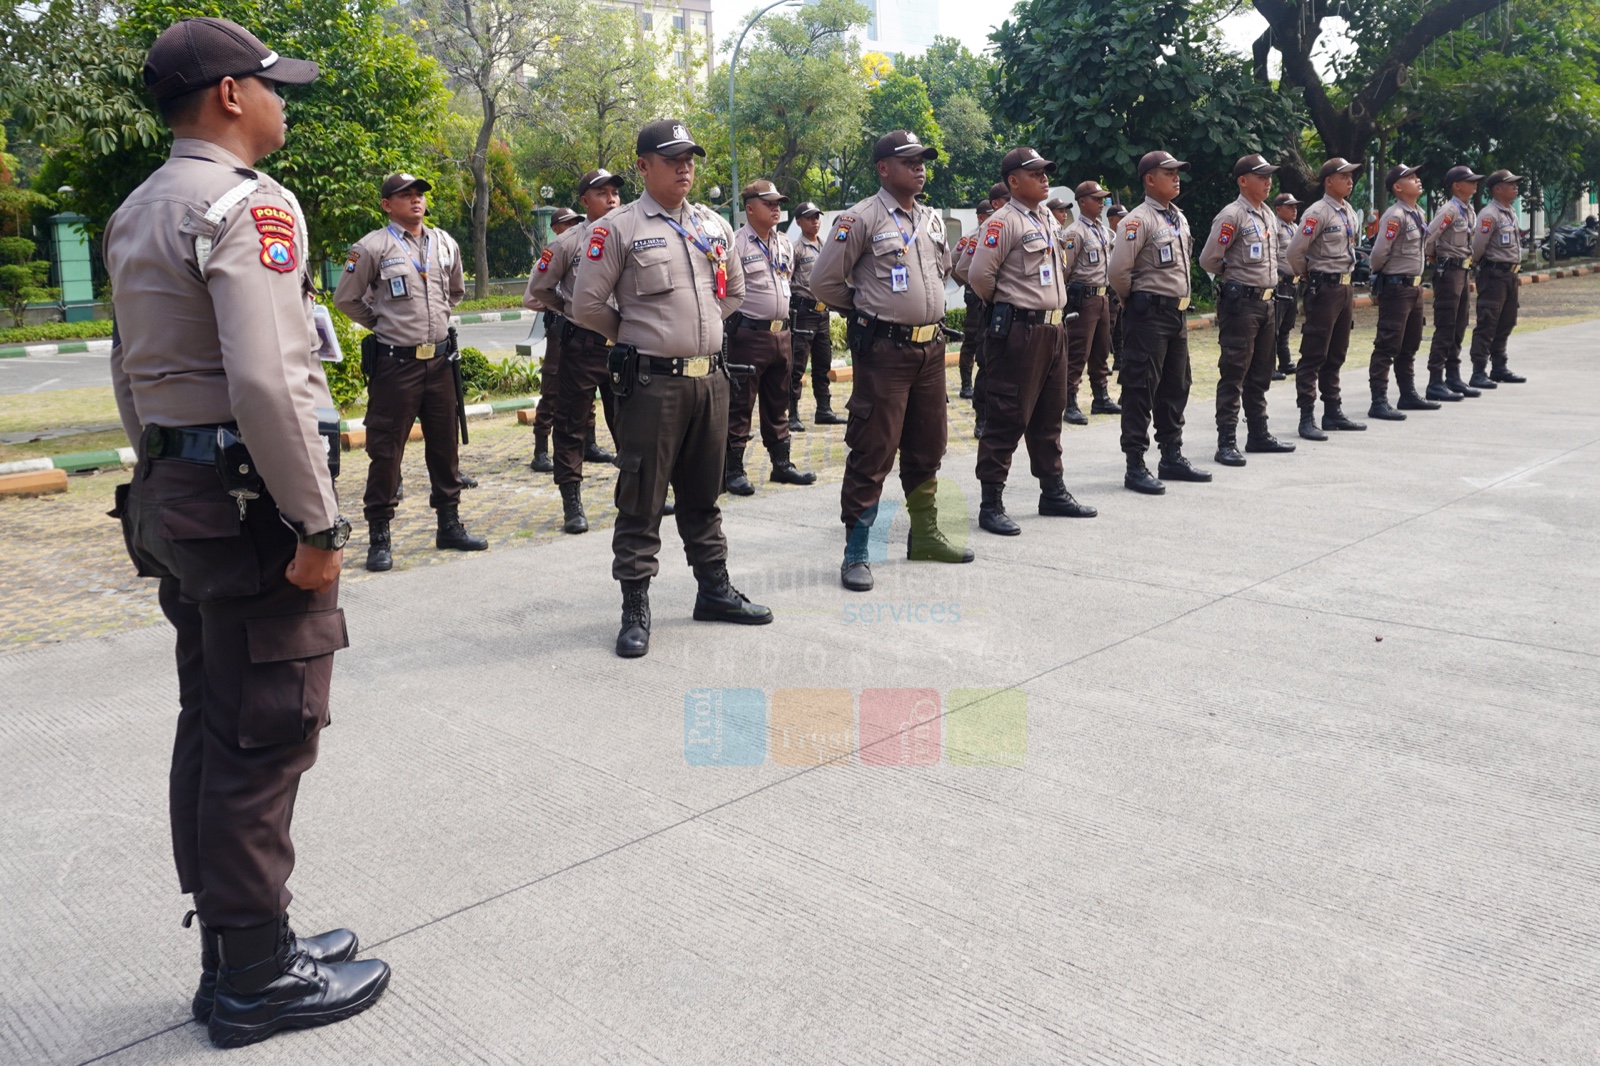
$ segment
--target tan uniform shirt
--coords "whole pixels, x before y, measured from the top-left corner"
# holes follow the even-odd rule
[[[944,222],[933,210],[917,204],[910,215],[882,188],[835,220],[832,238],[826,241],[813,271],[812,288],[818,298],[842,313],[856,311],[892,324],[919,326],[942,321],[945,313],[944,280],[950,269]]]
[[[1013,199],[993,215],[985,227],[974,254],[969,272],[969,284],[981,299],[994,304],[1008,304],[1025,310],[1059,310],[1066,305],[1066,288],[1059,246],[1056,241],[1054,219],[1042,205],[1030,210]]]
[[[745,224],[734,235],[734,253],[743,268],[745,279],[745,297],[738,311],[751,318],[771,320],[786,319],[789,314],[790,278],[794,268],[794,249],[789,239],[775,228],[768,239],[763,240],[750,225]]]
[[[1426,221],[1420,210],[1396,200],[1380,217],[1377,235],[1370,259],[1371,270],[1375,274],[1420,276],[1424,269],[1424,242],[1427,228]]]
[[[335,305],[351,319],[372,330],[381,343],[399,346],[440,343],[447,339],[451,309],[463,299],[465,292],[459,245],[443,230],[425,226],[419,238],[392,224],[370,232],[351,247],[334,294]]]
[[[1190,295],[1189,253],[1192,246],[1192,238],[1184,213],[1174,205],[1162,206],[1147,196],[1142,203],[1124,215],[1114,244],[1108,276],[1110,285],[1124,301],[1135,291],[1187,299]]]
[[[1322,199],[1311,205],[1302,216],[1298,230],[1288,249],[1288,258],[1295,273],[1300,276],[1312,272],[1342,274],[1352,273],[1356,262],[1355,249],[1359,231],[1359,217],[1349,205],[1326,194]]]
[[[1491,199],[1480,215],[1473,235],[1471,248],[1473,260],[1478,263],[1487,262],[1521,263],[1522,255],[1520,227],[1515,212]]]
[[[1477,222],[1477,215],[1471,204],[1452,198],[1438,212],[1429,225],[1425,243],[1425,253],[1436,259],[1443,258],[1469,260],[1473,257],[1472,246],[1473,233]]]
[[[588,240],[588,223],[574,225],[552,239],[545,247],[530,273],[523,300],[524,306],[534,310],[548,310],[564,315],[571,302],[574,278]]]
[[[169,160],[132,193],[106,224],[103,255],[112,282],[116,333],[109,365],[124,431],[136,448],[144,425],[176,427],[235,422],[282,514],[308,534],[332,528],[338,511],[324,440],[317,433],[316,406],[331,406],[311,314],[308,240],[301,210],[290,192],[222,148],[204,140],[176,139]]]
[[[1069,285],[1076,284],[1092,287],[1106,286],[1114,235],[1103,220],[1092,220],[1081,214],[1075,221],[1061,230],[1063,271]]]
[[[970,290],[969,273],[971,262],[981,235],[981,229],[977,232],[966,235],[959,240],[952,253],[952,262],[949,276],[959,284]]]
[[[737,257],[730,252],[734,234],[726,221],[708,207],[684,203],[670,213],[648,194],[618,208],[591,226],[576,280],[568,316],[581,327],[655,357],[688,358],[720,352],[723,341],[723,319],[739,308],[745,294],[745,276]],[[715,265],[720,260],[726,272],[725,297],[717,298]],[[694,242],[708,247],[715,261]]]
[[[1278,279],[1278,262],[1282,254],[1277,220],[1266,205],[1254,206],[1242,195],[1218,213],[1199,259],[1200,266],[1208,273],[1238,284],[1263,289],[1276,287]]]
[[[812,272],[822,247],[820,241],[811,241],[802,236],[793,245],[795,255],[793,275],[790,280],[791,288],[795,295],[812,304],[818,302],[811,287]]]
[[[1297,224],[1284,221],[1274,213],[1274,222],[1278,228],[1279,238],[1279,254],[1277,264],[1279,277],[1283,279],[1297,280],[1297,276],[1293,268],[1288,261],[1287,250],[1298,228]]]

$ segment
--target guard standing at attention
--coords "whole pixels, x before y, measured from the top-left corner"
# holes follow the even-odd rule
[[[730,255],[733,233],[724,219],[709,208],[687,202],[695,177],[695,156],[705,154],[681,121],[667,119],[643,127],[636,140],[637,165],[645,190],[638,200],[618,208],[593,229],[575,283],[570,315],[577,325],[615,340],[607,359],[617,403],[618,447],[613,575],[622,585],[623,610],[616,650],[621,657],[640,657],[648,653],[651,622],[649,580],[659,572],[660,524],[669,482],[675,494],[677,526],[698,585],[694,619],[764,625],[773,621],[770,609],[752,603],[730,584],[718,497],[722,488],[728,426],[729,386],[723,357],[723,320],[743,302],[746,278],[737,256]]]
[[[1060,437],[1067,390],[1067,348],[1063,317],[1067,295],[1060,247],[1051,218],[1042,208],[1056,165],[1029,146],[1011,149],[1001,161],[1001,171],[1013,198],[986,225],[969,269],[971,287],[992,307],[988,341],[988,418],[985,433],[979,441],[976,470],[982,493],[978,524],[986,531],[1011,537],[1022,531],[1006,511],[1002,497],[1017,442],[1025,438],[1033,475],[1040,481],[1039,514],[1048,516],[1095,517],[1097,509],[1078,503],[1064,485]]]
[[[803,202],[795,209],[795,218],[802,237],[794,243],[795,265],[791,285],[792,326],[798,346],[793,352],[790,393],[789,426],[791,433],[805,431],[798,407],[808,362],[816,408],[815,419],[817,425],[842,425],[846,421],[831,409],[830,381],[833,353],[830,314],[826,305],[816,298],[811,288],[811,274],[821,250],[819,237],[822,215],[821,209],[815,203]]]
[[[1471,349],[1473,371],[1470,386],[1477,389],[1495,389],[1499,383],[1523,383],[1526,378],[1508,370],[1506,344],[1518,318],[1522,252],[1520,227],[1512,205],[1518,197],[1520,176],[1503,169],[1492,172],[1484,181],[1491,199],[1481,214],[1472,240],[1472,257],[1478,267],[1476,316]]]
[[[1058,238],[1062,232],[1072,221],[1071,208],[1067,202],[1058,197],[1052,197],[1044,203],[1055,221],[1055,226]]]
[[[1158,149],[1143,155],[1136,170],[1146,198],[1124,218],[1112,255],[1108,282],[1124,301],[1124,350],[1120,382],[1123,387],[1121,447],[1126,457],[1125,487],[1154,496],[1165,492],[1165,485],[1150,473],[1144,461],[1152,420],[1160,452],[1159,477],[1177,481],[1210,482],[1213,475],[1193,467],[1182,453],[1182,431],[1191,378],[1185,313],[1191,304],[1190,269],[1191,236],[1186,218],[1174,202],[1181,191],[1180,172],[1190,165]]]
[[[770,181],[758,180],[746,186],[740,194],[748,219],[734,236],[734,254],[742,266],[745,279],[744,301],[725,324],[730,331],[728,353],[734,364],[752,367],[755,371],[732,382],[724,485],[729,493],[747,496],[755,491],[744,470],[744,458],[758,404],[760,435],[772,462],[771,480],[782,484],[809,485],[817,481],[815,473],[799,471],[792,463],[790,431],[786,411],[791,379],[790,285],[795,255],[791,241],[776,228],[788,199]]]
[[[1416,205],[1423,187],[1416,168],[1397,164],[1386,175],[1385,186],[1396,199],[1381,216],[1371,258],[1371,292],[1380,309],[1369,373],[1372,395],[1369,417],[1392,421],[1405,420],[1404,410],[1437,410],[1440,404],[1420,398],[1414,385],[1414,357],[1419,348],[1425,321],[1421,306],[1421,289],[1427,221]],[[1392,365],[1398,389],[1398,411],[1389,405],[1387,395],[1388,373]]]
[[[1435,328],[1428,357],[1429,383],[1426,395],[1429,400],[1453,402],[1482,395],[1460,378],[1461,351],[1469,315],[1471,269],[1473,261],[1472,240],[1478,218],[1471,202],[1483,177],[1465,166],[1455,166],[1445,174],[1445,182],[1452,195],[1431,220],[1425,242],[1425,252],[1434,259],[1433,282]]]
[[[561,314],[535,297],[535,283],[552,268],[561,236],[571,231],[584,220],[584,216],[570,209],[562,209],[550,220],[554,238],[546,246],[531,271],[523,300],[524,307],[543,312],[546,344],[540,365],[540,395],[534,418],[535,452],[528,466],[533,472],[548,473],[555,470],[550,448],[559,391],[560,339]]]
[[[884,481],[900,455],[900,477],[909,517],[908,558],[957,563],[972,561],[974,552],[949,541],[937,525],[936,477],[947,444],[947,390],[944,357],[944,280],[950,265],[943,219],[916,201],[926,182],[926,162],[939,154],[910,131],[896,130],[876,140],[872,154],[881,189],[839,216],[812,275],[815,295],[848,319],[854,380],[845,439],[848,451],[841,493],[841,519],[847,531],[840,583],[854,592],[874,587],[868,560],[868,535],[876,518]]]
[[[1113,374],[1121,371],[1121,353],[1123,346],[1122,315],[1123,304],[1115,289],[1109,287],[1109,280],[1107,294],[1110,311],[1110,369]],[[1121,204],[1113,202],[1105,210],[1105,219],[1115,241],[1120,234],[1121,221],[1127,215],[1127,208]]]
[[[179,890],[192,894],[201,932],[201,976],[191,1009],[217,1047],[242,1047],[280,1031],[334,1023],[372,1006],[388,985],[389,967],[377,959],[356,961],[357,936],[345,929],[298,939],[286,920],[295,851],[289,834],[300,778],[314,764],[327,711],[334,652],[349,646],[337,586],[349,524],[341,517],[315,408],[330,402],[313,323],[310,244],[297,198],[254,165],[284,144],[284,104],[277,87],[315,80],[317,64],[280,56],[235,22],[194,17],[172,25],[154,41],[143,68],[143,81],[175,139],[168,160],[123,201],[104,231],[104,258],[114,289],[115,328],[109,365],[121,421],[138,457],[131,484],[117,487],[115,511],[138,575],[158,578],[161,609],[176,630],[178,716],[168,793]]]
[[[1295,445],[1281,443],[1268,431],[1267,394],[1272,378],[1277,327],[1273,298],[1279,281],[1278,265],[1284,254],[1278,223],[1265,204],[1277,168],[1257,153],[1237,159],[1232,171],[1241,195],[1217,214],[1199,260],[1201,267],[1218,279],[1217,320],[1220,350],[1216,408],[1218,447],[1214,460],[1226,466],[1245,466],[1246,460],[1237,448],[1237,426],[1242,403],[1248,427],[1246,452],[1292,452]]]
[[[1109,397],[1111,312],[1107,276],[1114,235],[1104,220],[1105,200],[1112,195],[1093,180],[1080,183],[1075,190],[1079,218],[1060,232],[1063,270],[1067,283],[1067,311],[1078,315],[1067,323],[1068,351],[1067,405],[1063,420],[1070,424],[1085,425],[1089,421],[1077,405],[1077,388],[1087,370],[1093,395],[1092,414],[1121,414],[1121,406]]]
[[[1341,404],[1340,371],[1347,353],[1353,313],[1352,277],[1360,216],[1346,200],[1353,186],[1352,174],[1361,167],[1338,157],[1325,161],[1317,176],[1324,186],[1324,196],[1305,211],[1299,229],[1287,252],[1293,272],[1306,278],[1305,315],[1296,374],[1297,399],[1300,412],[1299,434],[1307,440],[1327,441],[1325,430],[1360,431],[1367,427],[1344,416]],[[1319,389],[1325,406],[1321,429],[1317,427],[1314,411]]]
[[[1279,236],[1278,282],[1275,297],[1277,366],[1272,376],[1273,381],[1286,379],[1287,375],[1294,372],[1294,365],[1289,346],[1289,338],[1295,322],[1299,280],[1287,259],[1287,248],[1293,240],[1298,220],[1297,206],[1301,203],[1291,193],[1283,192],[1269,200],[1276,216]]]
[[[476,552],[488,548],[488,540],[468,533],[458,516],[462,482],[459,470],[457,352],[449,312],[465,295],[459,246],[448,233],[425,225],[427,181],[402,172],[384,179],[380,203],[390,222],[352,245],[334,293],[334,304],[354,321],[372,330],[362,341],[362,358],[367,377],[369,402],[365,422],[369,468],[363,510],[369,526],[368,571],[388,571],[392,566],[390,522],[395,514],[403,454],[413,423],[420,417],[431,487],[430,504],[437,512],[436,548]]]
[[[987,327],[988,307],[975,293],[968,282],[968,269],[984,224],[994,211],[991,200],[986,197],[976,204],[977,227],[973,233],[962,236],[953,250],[951,277],[963,287],[965,311],[963,322],[963,334],[959,353],[960,399],[974,399],[973,375],[978,353]]]

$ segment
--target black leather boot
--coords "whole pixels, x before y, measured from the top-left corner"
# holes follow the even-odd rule
[[[549,450],[549,433],[535,430],[535,453],[529,465],[532,471],[544,473],[553,472],[553,463]]]
[[[1194,468],[1182,453],[1180,445],[1160,445],[1161,458],[1158,464],[1157,473],[1159,477],[1168,480],[1201,483],[1212,482],[1213,473]]]
[[[1295,444],[1282,442],[1270,433],[1267,421],[1263,418],[1259,422],[1253,421],[1249,423],[1247,440],[1244,451],[1248,453],[1292,453],[1296,448]]]
[[[770,608],[755,604],[731,585],[725,562],[718,561],[693,567],[698,586],[698,590],[693,612],[693,619],[703,621],[720,621],[751,625],[769,624],[774,619]]]
[[[377,572],[385,572],[392,569],[392,546],[389,520],[371,520],[369,524],[369,545],[366,563],[366,570]]]
[[[600,447],[597,441],[595,426],[590,426],[587,431],[583,456],[584,461],[590,463],[610,464],[615,462],[616,456]]]
[[[1492,390],[1498,387],[1497,382],[1490,378],[1483,367],[1475,365],[1468,384],[1470,388],[1481,390]]]
[[[1325,401],[1324,413],[1321,424],[1323,431],[1363,431],[1367,428],[1365,424],[1353,421],[1344,415],[1341,403],[1329,403]]]
[[[873,590],[874,582],[869,563],[869,541],[871,522],[866,516],[848,528],[844,556],[840,571],[841,583],[846,590],[861,592]]]
[[[847,420],[834,412],[831,407],[831,396],[827,393],[813,393],[816,402],[815,423],[819,425],[844,425]]]
[[[973,394],[972,385],[972,372],[970,366],[959,367],[960,385],[958,396],[963,399],[971,399]]]
[[[436,538],[436,548],[443,550],[472,551],[486,550],[489,546],[486,538],[470,534],[461,522],[456,505],[446,505],[439,508],[437,514],[438,527]]]
[[[1525,383],[1527,379],[1523,376],[1511,371],[1504,360],[1494,362],[1489,378],[1493,383]]]
[[[1093,389],[1094,395],[1090,413],[1111,415],[1120,414],[1122,409],[1119,403],[1111,398],[1107,387],[1102,386]]]
[[[1399,399],[1396,405],[1399,410],[1439,410],[1440,404],[1424,398],[1417,393],[1414,383],[1409,376],[1399,381]]]
[[[202,971],[197,990],[192,1001],[192,1015],[198,1021],[207,1022],[213,1010],[220,959],[219,932],[197,922],[202,942]],[[342,962],[354,958],[359,948],[359,939],[353,931],[341,928],[307,938],[294,937],[295,948],[318,962]],[[197,912],[189,911],[182,922],[187,929],[194,920]]]
[[[1065,487],[1064,479],[1060,474],[1040,479],[1041,493],[1038,506],[1038,513],[1042,516],[1052,516],[1082,518],[1094,518],[1099,513],[1095,507],[1079,503]]]
[[[1165,493],[1165,485],[1153,475],[1147,467],[1142,453],[1126,453],[1126,470],[1124,482],[1126,488],[1148,495],[1160,495]]]
[[[817,475],[813,472],[799,470],[791,461],[792,442],[785,440],[769,448],[772,465],[770,480],[781,484],[800,485],[810,485],[815,483]]]
[[[1482,395],[1480,391],[1469,386],[1461,379],[1459,371],[1459,362],[1448,366],[1445,378],[1446,387],[1460,396],[1467,398],[1476,398]]]
[[[907,558],[914,561],[933,561],[949,563],[967,563],[975,560],[975,552],[969,547],[952,543],[939,528],[934,486],[931,483],[913,490],[907,497],[907,508],[910,525],[907,542]]]
[[[1213,459],[1220,464],[1233,467],[1241,467],[1246,465],[1247,461],[1244,455],[1239,452],[1237,445],[1237,429],[1235,425],[1225,428],[1218,428],[1218,448]]]
[[[1299,435],[1304,439],[1315,441],[1325,441],[1329,438],[1317,425],[1313,409],[1307,408],[1302,408],[1300,414],[1300,420],[1298,428]]]
[[[744,467],[744,445],[730,445],[727,450],[725,469],[725,490],[732,494],[744,496],[754,495],[754,487],[747,477]]]
[[[1402,421],[1407,419],[1404,414],[1389,405],[1386,388],[1381,390],[1375,388],[1372,393],[1372,402],[1369,408],[1369,417],[1380,420],[1393,421]]]
[[[664,502],[662,512],[663,516],[671,516],[675,515],[675,504],[673,499],[670,495]]]
[[[622,590],[623,602],[620,627],[615,647],[618,657],[632,658],[645,656],[649,649],[651,618],[648,590],[650,582],[649,578],[625,579],[620,582]]]
[[[1449,386],[1445,384],[1445,373],[1444,368],[1429,371],[1430,376],[1425,395],[1429,401],[1452,402],[1460,402],[1464,397]]]
[[[318,961],[299,948],[284,915],[253,928],[219,930],[219,961],[215,999],[208,1025],[209,1039],[219,1048],[240,1047],[263,1040],[282,1030],[311,1028],[344,1020],[370,1007],[382,994],[391,976],[388,965],[378,960]]]
[[[1004,482],[983,482],[981,486],[982,495],[979,514],[979,526],[986,531],[1000,535],[1009,536],[1018,535],[1023,531],[1006,512],[1003,500]]]
[[[1078,405],[1076,392],[1069,392],[1067,404],[1063,416],[1063,423],[1082,426],[1088,424],[1088,418],[1081,410]]]
[[[587,532],[589,528],[581,497],[581,481],[560,484],[559,489],[562,500],[564,516],[563,532],[569,534],[578,534]]]

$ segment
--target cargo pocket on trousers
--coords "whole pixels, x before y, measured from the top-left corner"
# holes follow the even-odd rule
[[[254,595],[261,589],[261,568],[253,546],[244,535],[236,501],[226,496],[174,501],[164,505],[156,516],[156,530],[166,543],[173,571],[179,580],[181,594],[189,600],[200,603]]]
[[[342,608],[307,613],[245,620],[249,664],[244,673],[238,728],[238,746],[248,748],[302,742],[327,723],[333,654],[349,645]]]
[[[163,576],[142,560],[135,547],[134,528],[128,510],[128,501],[132,483],[126,483],[115,487],[114,494],[114,507],[107,515],[118,520],[123,537],[125,549],[135,569],[137,576],[144,577],[159,577]]]
[[[848,416],[846,429],[844,437],[846,445],[852,450],[860,450],[863,435],[870,420],[874,408],[874,404],[853,393],[845,405]]]
[[[615,502],[620,512],[638,517],[644,513],[642,478],[640,472],[642,468],[643,454],[638,452],[623,452],[617,459],[618,473],[615,491]]]
[[[1130,357],[1130,353],[1124,351],[1122,367],[1118,373],[1118,384],[1124,388],[1140,390],[1148,388],[1151,377],[1151,369],[1148,356]]]

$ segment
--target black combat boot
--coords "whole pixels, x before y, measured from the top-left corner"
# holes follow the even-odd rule
[[[1138,452],[1126,453],[1126,470],[1124,483],[1126,488],[1143,494],[1156,495],[1165,494],[1165,485],[1153,475],[1147,467],[1142,453]]]
[[[1321,423],[1322,429],[1326,431],[1364,431],[1368,427],[1363,423],[1355,422],[1344,415],[1341,404],[1332,402],[1324,401],[1324,413]]]
[[[1397,378],[1399,393],[1399,399],[1396,407],[1401,410],[1439,410],[1440,404],[1424,398],[1418,394],[1412,378],[1409,375],[1403,378]]]
[[[376,519],[369,522],[369,545],[366,563],[366,570],[377,572],[385,572],[392,569],[392,546],[389,520]]]
[[[790,433],[805,432],[806,428],[799,414],[799,398],[792,396],[789,401],[788,420]]]
[[[630,658],[646,656],[649,648],[651,617],[648,589],[651,580],[647,577],[639,579],[625,579],[621,581],[623,600],[620,628],[615,647],[616,654],[620,657]]]
[[[786,439],[769,448],[772,465],[770,480],[781,484],[800,485],[810,485],[816,483],[816,473],[799,470],[791,461],[791,453],[792,443]]]
[[[1489,377],[1492,382],[1513,384],[1526,382],[1527,378],[1509,370],[1506,360],[1494,360]]]
[[[381,995],[389,982],[390,968],[380,960],[318,961],[299,946],[283,915],[265,924],[251,928],[218,930],[219,956],[216,991],[207,1031],[213,1044],[220,1048],[240,1047],[263,1040],[282,1030],[310,1028],[344,1020],[370,1007]]]
[[[972,371],[970,366],[959,366],[960,384],[958,396],[963,399],[971,399],[973,391],[972,388]]]
[[[1041,493],[1038,505],[1038,513],[1042,516],[1085,518],[1097,517],[1098,512],[1095,507],[1079,503],[1065,487],[1064,479],[1060,474],[1040,478]]]
[[[1249,425],[1245,453],[1292,453],[1296,448],[1295,444],[1282,442],[1269,432],[1267,420],[1263,417],[1258,421],[1251,421]]]
[[[1475,364],[1468,384],[1470,388],[1481,390],[1492,390],[1498,387],[1497,382],[1490,378],[1484,367]]]
[[[532,471],[544,473],[553,472],[553,463],[549,450],[549,432],[535,430],[535,453],[529,465]]]
[[[731,584],[724,560],[692,567],[699,587],[693,611],[693,619],[703,621],[720,621],[751,625],[760,625],[772,622],[773,614],[769,608],[753,603]]]
[[[609,464],[614,463],[616,456],[602,448],[597,441],[595,426],[590,426],[587,431],[583,456],[584,461],[590,463]]]
[[[1372,393],[1372,400],[1368,414],[1370,418],[1389,421],[1401,421],[1406,420],[1406,415],[1392,407],[1388,401],[1386,388],[1373,388]]]
[[[1244,455],[1239,452],[1237,445],[1237,426],[1233,425],[1225,428],[1218,427],[1218,447],[1213,459],[1218,463],[1226,466],[1239,467],[1245,466],[1247,461]]]
[[[213,1010],[220,957],[219,932],[197,922],[202,940],[202,971],[198,987],[192,1001],[192,1014],[197,1021],[207,1022]],[[293,938],[297,950],[303,952],[315,961],[321,963],[343,962],[355,957],[359,947],[358,938],[352,930],[340,928],[309,938]],[[187,928],[196,917],[196,912],[189,911],[182,922]]]
[[[664,502],[662,512],[662,516],[671,516],[675,515],[675,504],[673,498],[669,496]]]
[[[1063,416],[1063,423],[1082,426],[1088,424],[1088,419],[1078,406],[1076,391],[1069,392],[1067,404]]]
[[[949,563],[968,563],[975,559],[975,552],[969,547],[952,543],[939,527],[936,503],[936,485],[930,482],[908,493],[906,503],[910,525],[907,542],[907,558],[914,561],[933,561]],[[961,539],[965,539],[964,528]]]
[[[1283,366],[1279,365],[1274,367],[1271,376],[1271,381],[1281,381],[1287,379],[1287,371]]]
[[[486,538],[469,534],[459,517],[457,505],[444,505],[439,508],[437,515],[438,526],[436,538],[436,548],[443,550],[472,551],[486,550],[489,546]]]
[[[564,517],[563,532],[569,534],[578,534],[587,532],[589,528],[581,497],[581,482],[569,482],[558,485],[563,504]]]
[[[1325,441],[1329,438],[1317,425],[1314,410],[1310,408],[1301,408],[1298,431],[1299,435],[1305,439],[1315,441]]]
[[[828,392],[818,392],[814,390],[814,396],[816,404],[815,423],[819,425],[841,425],[846,423],[846,419],[835,413],[831,407],[831,398]]]
[[[1445,383],[1448,388],[1459,395],[1466,398],[1476,398],[1481,396],[1481,392],[1463,382],[1460,376],[1460,364],[1458,359],[1448,365],[1445,379]]]
[[[1006,512],[1003,500],[1004,482],[984,482],[980,484],[982,493],[979,514],[979,524],[982,529],[999,535],[1010,536],[1020,535],[1022,530]]]
[[[1460,402],[1464,397],[1445,384],[1445,375],[1444,368],[1429,371],[1430,379],[1425,394],[1428,401],[1453,402]]]
[[[1112,415],[1120,414],[1122,410],[1120,404],[1109,396],[1109,392],[1106,386],[1092,387],[1094,396],[1090,413]]]
[[[874,582],[869,563],[869,540],[871,528],[871,516],[864,516],[857,523],[848,527],[843,561],[840,570],[841,583],[847,590],[861,592],[873,590]]]
[[[732,494],[744,496],[754,495],[754,487],[747,477],[744,467],[744,445],[729,445],[726,453],[725,472],[725,490]]]
[[[1182,453],[1181,444],[1160,445],[1161,458],[1158,464],[1157,472],[1159,477],[1168,480],[1201,483],[1210,482],[1214,479],[1211,473],[1193,467],[1189,461]]]

